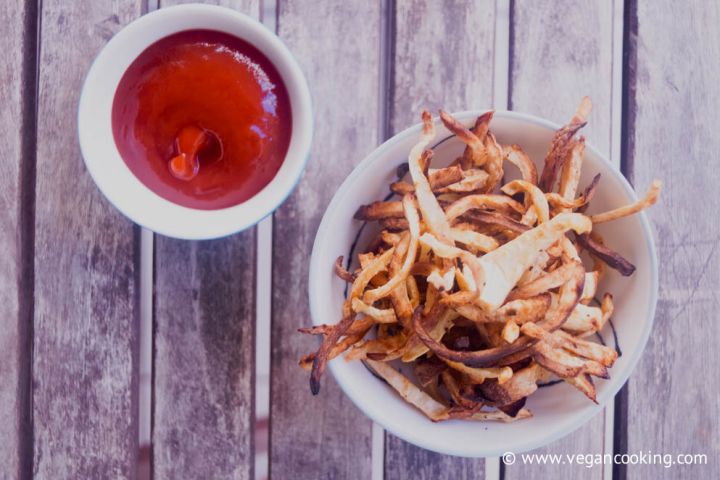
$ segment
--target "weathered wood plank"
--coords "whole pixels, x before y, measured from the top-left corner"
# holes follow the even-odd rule
[[[30,473],[31,464],[27,461],[32,458],[30,400],[31,323],[32,285],[32,250],[27,233],[31,222],[32,188],[30,184],[34,158],[29,149],[34,138],[35,26],[35,9],[22,0],[12,0],[0,4],[0,16],[3,20],[0,30],[0,51],[4,51],[4,59],[0,66],[0,142],[5,148],[5,157],[0,174],[0,195],[2,207],[0,211],[0,243],[3,247],[3,253],[0,257],[0,347],[4,359],[0,364],[0,378],[4,379],[0,386],[0,478],[17,478]]]
[[[392,97],[389,105],[390,111],[389,122],[392,135],[418,122],[421,110],[428,107],[435,115],[440,108],[450,111],[491,108],[493,103],[495,4],[493,0],[485,1],[455,0],[451,2],[437,2],[430,0],[398,0],[395,4],[393,35],[390,40],[394,42],[391,76]],[[388,433],[386,437],[385,473],[388,479],[432,479],[437,478],[478,479],[484,477],[484,459],[466,459],[442,455],[416,447]]]
[[[270,473],[273,478],[324,478],[365,479],[370,478],[371,424],[340,391],[330,374],[324,379],[322,393],[315,398],[309,393],[308,376],[297,367],[299,357],[317,348],[317,340],[300,336],[296,329],[310,323],[306,284],[311,247],[323,212],[335,190],[351,170],[381,140],[378,128],[378,106],[380,51],[380,2],[347,2],[340,0],[322,2],[279,0],[278,24],[280,36],[296,56],[308,79],[313,94],[315,117],[314,144],[307,170],[296,191],[274,216],[271,404],[270,417]]]
[[[42,4],[38,110],[35,240],[35,313],[33,364],[34,473],[40,478],[126,478],[135,476],[137,452],[138,293],[137,286],[137,229],[103,198],[83,166],[77,143],[76,114],[81,84],[92,60],[99,50],[121,27],[140,14],[142,0],[101,0],[90,2],[68,2],[60,0],[44,0]]]
[[[543,0],[536,2],[512,2],[511,17],[510,109],[537,115],[562,124],[566,122],[583,96],[588,95],[593,99],[593,109],[587,126],[583,131],[589,142],[606,156],[610,155],[612,104],[612,68],[622,68],[612,64],[613,2],[602,0],[575,0],[559,3],[551,0]],[[536,451],[537,453],[582,454],[613,453],[604,451],[604,413],[597,416],[582,428],[564,438]],[[523,465],[519,461],[505,469],[505,479],[536,478],[603,479],[603,468],[598,467],[591,469],[578,465]]]
[[[631,114],[628,121],[627,167],[638,190],[643,191],[653,178],[660,177],[664,183],[661,200],[648,214],[656,231],[660,277],[660,290],[654,329],[638,368],[629,380],[627,437],[629,453],[649,452],[663,454],[707,454],[707,464],[666,468],[663,464],[626,466],[627,478],[714,479],[720,477],[720,446],[717,420],[720,416],[717,382],[713,381],[720,366],[717,286],[720,282],[720,257],[717,253],[720,232],[715,213],[720,207],[716,191],[720,181],[718,154],[720,147],[717,126],[720,122],[720,86],[717,81],[720,69],[720,6],[714,2],[692,2],[679,9],[670,1],[632,3],[630,14],[629,54],[637,61],[629,66],[629,98]]]
[[[153,470],[155,478],[253,478],[254,428],[255,228],[220,240],[193,242],[156,236],[155,269],[155,299],[153,441]],[[253,17],[259,17],[259,1],[236,1],[212,2],[234,8]],[[184,2],[161,0],[160,7]]]

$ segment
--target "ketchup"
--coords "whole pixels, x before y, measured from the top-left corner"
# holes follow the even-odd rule
[[[287,91],[276,69],[260,51],[241,39],[221,32],[205,30],[190,30],[165,37],[144,50],[124,73],[115,94],[112,110],[112,121],[115,143],[125,163],[143,184],[162,197],[179,205],[199,209],[219,209],[239,204],[254,196],[274,178],[286,155],[291,137],[291,110]]]

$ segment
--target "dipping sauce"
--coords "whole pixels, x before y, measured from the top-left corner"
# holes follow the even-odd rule
[[[123,160],[144,185],[165,199],[183,206],[204,210],[225,208],[244,202],[256,194],[274,178],[286,156],[291,136],[291,112],[288,94],[277,70],[263,54],[250,44],[229,34],[206,30],[190,30],[165,37],[144,50],[125,72],[115,93],[112,109],[112,123],[115,142]]]

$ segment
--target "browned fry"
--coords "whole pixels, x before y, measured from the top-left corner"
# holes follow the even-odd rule
[[[390,292],[390,298],[397,317],[404,326],[408,324],[413,311],[413,307],[409,298],[406,284],[401,283],[394,289]],[[402,270],[403,260],[407,254],[411,238],[409,232],[405,232],[399,236],[400,239],[397,244],[395,253],[389,265],[388,272],[390,276],[395,276]]]
[[[430,335],[422,324],[421,319],[421,309],[416,309],[413,318],[413,325],[415,332],[423,343],[438,356],[443,359],[462,363],[472,367],[484,367],[491,366],[496,362],[506,356],[525,349],[532,342],[526,338],[521,339],[512,344],[499,347],[495,347],[477,351],[463,351],[450,349]]]
[[[581,136],[575,144],[571,148],[567,155],[568,157],[565,161],[562,170],[560,182],[559,193],[565,200],[573,200],[576,194],[578,189],[581,172],[585,149],[585,138]]]
[[[569,150],[573,147],[575,134],[586,124],[586,120],[591,108],[591,103],[588,97],[584,97],[575,114],[569,123],[558,130],[555,134],[549,151],[545,159],[545,163],[538,186],[545,192],[551,192],[557,180],[558,173],[567,157]]]
[[[503,148],[503,152],[505,156],[505,159],[511,163],[520,170],[522,179],[534,185],[537,185],[538,179],[537,170],[535,165],[519,145],[511,145]]]
[[[475,210],[464,214],[462,218],[464,218],[472,224],[487,225],[496,225],[508,230],[518,233],[522,233],[530,229],[532,227],[521,223],[507,216],[497,212],[481,211]]]
[[[523,180],[514,180],[503,186],[501,190],[508,195],[514,195],[521,192],[525,193],[526,197],[526,205],[532,205],[534,210],[535,216],[539,223],[543,223],[549,221],[549,207],[548,202],[543,193],[538,187],[531,183]]]
[[[539,341],[533,347],[533,359],[544,368],[563,378],[575,377],[581,374],[585,373],[603,378],[608,378],[607,368],[598,362],[586,359],[573,355],[561,348],[554,348],[545,341]]]
[[[503,161],[504,157],[502,149],[495,137],[491,132],[488,132],[484,142],[486,148],[487,154],[486,170],[489,176],[484,192],[487,193],[494,191],[502,179],[504,171],[503,170]]]
[[[403,199],[402,203],[409,226],[410,236],[407,252],[405,259],[401,267],[384,285],[372,290],[366,291],[363,296],[365,302],[371,303],[390,294],[395,288],[404,283],[405,279],[408,275],[417,255],[418,241],[420,230],[420,222],[417,210],[415,204],[415,198],[413,194],[406,194]]]
[[[356,277],[350,289],[349,295],[343,305],[343,311],[344,317],[350,316],[352,312],[352,299],[360,297],[371,280],[379,273],[386,269],[391,259],[395,248],[391,248],[373,260],[364,268],[360,272]]]
[[[486,171],[474,169],[463,171],[463,179],[439,190],[437,192],[441,194],[454,193],[471,193],[482,189],[486,184],[489,177]]]
[[[402,237],[397,233],[391,232],[384,230],[380,234],[382,241],[386,244],[392,246],[396,246],[399,242]]]
[[[524,324],[521,329],[522,333],[536,339],[544,341],[554,348],[562,348],[576,355],[592,360],[596,361],[607,367],[611,367],[617,358],[617,352],[609,347],[577,338],[561,330],[553,332],[548,332],[534,323],[530,322]]]
[[[458,317],[456,313],[438,304],[436,304],[429,314],[424,316],[423,322],[428,333],[431,337],[439,341],[453,325],[454,320]],[[401,358],[403,362],[410,362],[415,360],[429,351],[428,347],[423,343],[416,333],[414,333],[403,348],[401,354]],[[420,309],[419,306],[416,311]]]
[[[589,374],[581,374],[580,375],[563,379],[568,383],[572,385],[579,390],[584,394],[591,400],[597,404],[596,395],[596,389],[593,381]]]
[[[656,179],[652,183],[648,191],[645,196],[636,202],[619,208],[602,213],[593,215],[590,217],[593,223],[596,224],[607,222],[635,214],[655,204],[659,196],[662,185],[660,181]]]
[[[467,128],[455,118],[443,110],[439,111],[441,120],[448,130],[455,135],[464,143],[467,145],[466,150],[471,161],[462,163],[469,163],[475,166],[483,166],[487,158],[486,149],[480,136],[480,138],[472,131]],[[466,165],[463,165],[465,170]]]
[[[380,224],[382,228],[390,232],[401,232],[405,231],[409,229],[409,224],[405,218],[385,218],[380,220]]]
[[[334,266],[334,271],[337,276],[341,279],[351,284],[355,279],[354,275],[347,271],[342,265],[344,257],[340,255],[336,260]]]
[[[379,220],[387,218],[404,218],[403,207],[401,201],[378,201],[370,204],[361,206],[356,212],[354,216],[355,219],[368,221],[373,220]]]
[[[537,389],[538,366],[534,364],[514,372],[513,376],[506,382],[502,383],[493,381],[483,382],[479,387],[484,397],[488,399],[494,406],[503,406],[512,404],[534,393]]]
[[[421,168],[421,160],[424,150],[435,135],[435,133],[431,115],[425,110],[422,115],[423,123],[423,132],[420,140],[411,150],[408,161],[410,173],[415,186],[415,191],[423,221],[426,225],[429,231],[436,235],[440,239],[452,245],[450,234],[450,225],[442,209],[432,191],[425,175]]]
[[[475,402],[462,396],[459,385],[449,369],[442,372],[441,377],[442,381],[455,404],[465,409],[472,409],[477,406],[477,402]]]
[[[376,356],[384,355],[395,350],[401,346],[406,340],[404,335],[399,334],[388,338],[366,340],[361,344],[354,346],[345,356],[345,360],[349,361],[368,358],[372,358]]]
[[[563,324],[562,328],[567,331],[577,335],[583,334],[587,332],[593,333],[600,330],[602,319],[602,313],[601,308],[579,304],[575,308],[569,317],[567,321]]]
[[[495,316],[498,321],[507,321],[511,319],[517,324],[522,324],[526,322],[533,322],[538,321],[543,318],[551,304],[552,296],[548,293],[544,293],[534,297],[530,298],[513,300],[506,303],[495,312]]]
[[[451,229],[452,238],[456,242],[464,245],[466,249],[475,254],[480,253],[486,253],[499,247],[499,244],[497,240],[487,235],[474,231],[472,225],[467,223],[460,223]]]
[[[328,335],[324,339],[314,358],[310,378],[310,388],[313,395],[318,395],[320,388],[320,380],[326,368],[331,350],[352,324],[354,320],[354,315],[349,315],[342,319]]]
[[[602,174],[597,174],[581,196],[573,200],[569,200],[562,196],[561,194],[552,192],[544,194],[552,208],[562,209],[579,209],[587,206],[593,197]]]
[[[565,283],[571,278],[579,274],[584,275],[584,269],[582,265],[579,261],[571,261],[548,273],[534,280],[511,292],[508,298],[512,300],[517,299],[523,299],[535,297],[547,291],[558,287]]]
[[[447,207],[445,213],[449,221],[453,221],[470,210],[495,210],[502,213],[507,214],[517,213],[522,214],[525,210],[522,204],[519,203],[511,198],[504,195],[486,194],[475,194],[466,196]]]
[[[429,184],[433,192],[439,191],[446,187],[462,180],[464,175],[462,169],[457,165],[450,166],[429,172],[428,177]],[[402,181],[391,183],[390,188],[392,192],[403,195],[407,193],[413,193],[415,189],[414,185],[410,183]]]
[[[623,257],[617,252],[607,247],[600,241],[586,234],[576,236],[577,242],[590,252],[594,256],[601,260],[610,267],[616,270],[623,276],[629,276],[633,274],[635,270],[635,266]]]

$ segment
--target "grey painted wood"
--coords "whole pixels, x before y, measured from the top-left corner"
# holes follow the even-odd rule
[[[25,179],[31,169],[33,159],[27,147],[32,139],[34,116],[30,111],[34,94],[34,32],[29,31],[35,24],[27,22],[36,13],[21,0],[13,0],[0,3],[0,18],[4,19],[0,33],[0,51],[4,52],[0,68],[0,126],[0,144],[4,146],[4,157],[0,171],[0,187],[2,202],[0,213],[0,244],[4,248],[0,260],[0,349],[3,353],[3,360],[0,364],[0,417],[0,478],[17,478],[29,471],[27,459],[31,458],[32,452],[28,446],[31,436],[29,397],[31,311],[32,298],[31,281],[32,265],[27,264],[31,259],[32,245],[28,245],[25,225],[32,221],[28,214],[32,192],[25,191],[27,184]]]
[[[491,108],[493,101],[495,18],[495,1],[456,0],[449,2],[437,2],[430,0],[398,0],[395,4],[393,37],[394,47],[391,74],[391,95],[389,123],[392,135],[419,121],[419,115],[423,108],[429,108],[435,115],[440,107],[448,111]],[[484,459],[466,459],[438,454],[412,445],[386,432],[385,471],[386,479],[433,479],[437,478],[474,479],[484,478]]]
[[[254,462],[254,430],[255,228],[214,241],[183,241],[155,235],[155,279],[153,443],[153,472],[155,478],[253,478]],[[231,7],[257,18],[259,14],[259,1],[240,1],[209,2]],[[160,7],[183,2],[161,0]]]
[[[33,365],[34,474],[39,478],[130,478],[135,476],[138,433],[137,417],[138,357],[138,297],[137,280],[138,236],[133,224],[113,208],[94,185],[82,162],[77,142],[76,119],[80,88],[92,59],[116,31],[140,14],[141,0],[101,0],[90,2],[68,2],[61,0],[43,0],[41,17],[35,229],[35,283]]]
[[[270,473],[273,478],[322,479],[368,479],[371,471],[371,424],[339,389],[330,374],[324,378],[321,393],[313,398],[308,387],[308,374],[298,368],[297,361],[303,355],[318,348],[318,340],[299,335],[296,329],[310,324],[307,290],[308,265],[313,241],[323,212],[341,181],[379,142],[378,109],[380,50],[380,2],[347,2],[340,0],[322,2],[280,0],[278,6],[279,34],[298,60],[309,82],[314,103],[315,130],[313,148],[306,172],[297,189],[275,215],[273,239],[273,302],[272,317],[270,441]]]
[[[492,108],[493,95],[495,24],[495,0],[455,0],[444,2],[428,0],[397,0],[395,4],[393,41],[394,46],[391,70],[392,94],[389,104],[390,124],[393,132],[398,132],[406,127],[419,122],[419,113],[425,107],[435,114],[440,107],[448,111]]]
[[[720,7],[716,2],[691,2],[679,10],[672,1],[638,2],[628,47],[635,62],[631,64],[630,104],[632,108],[629,125],[628,166],[637,189],[644,190],[653,178],[660,177],[664,183],[660,202],[647,213],[654,227],[660,274],[660,290],[654,329],[638,367],[629,380],[627,436],[629,453],[649,452],[667,454],[707,454],[707,465],[682,466],[640,465],[627,467],[627,478],[714,479],[720,477],[718,421],[720,409],[716,379],[720,364],[717,286],[720,282],[720,257],[717,253],[720,237],[716,213],[720,207],[716,192],[720,179],[718,153],[720,146],[717,126],[720,121],[720,86],[716,80],[720,71]]]
[[[582,131],[590,143],[609,158],[610,153],[612,102],[612,69],[622,67],[612,64],[613,16],[613,2],[602,0],[577,0],[558,2],[549,0],[535,2],[513,1],[511,15],[510,108],[544,117],[561,124],[567,122],[582,97],[589,94],[594,104],[587,127]],[[564,454],[600,454],[604,453],[605,411],[575,432],[534,452]],[[506,480],[536,478],[603,479],[603,469],[612,466],[588,468],[578,465],[527,465],[518,462],[505,468]]]

